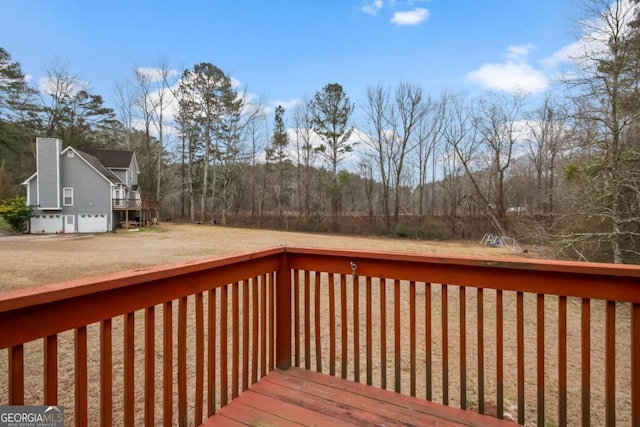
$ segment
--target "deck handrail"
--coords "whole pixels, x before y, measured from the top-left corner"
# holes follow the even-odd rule
[[[275,367],[301,366],[323,372],[329,364],[329,373],[374,385],[374,369],[380,378],[376,385],[386,389],[387,375],[394,383],[394,390],[416,396],[416,358],[425,357],[426,375],[419,384],[427,399],[435,399],[436,355],[442,371],[441,403],[449,404],[449,350],[458,350],[459,392],[456,404],[465,409],[472,394],[478,398],[477,410],[484,413],[487,353],[495,350],[500,365],[505,354],[506,299],[514,302],[516,338],[517,422],[525,424],[525,350],[536,354],[534,405],[536,420],[526,420],[544,424],[549,402],[544,393],[550,384],[544,358],[557,357],[558,425],[567,424],[567,362],[568,332],[567,307],[582,315],[577,341],[581,347],[581,389],[579,396],[583,426],[592,420],[589,405],[593,401],[589,354],[596,343],[591,341],[595,301],[603,300],[605,409],[602,418],[609,426],[617,423],[616,392],[629,393],[626,419],[640,425],[640,267],[619,265],[524,259],[498,259],[287,247],[283,246],[237,255],[141,269],[9,292],[0,295],[0,350],[8,347],[8,394],[5,402],[0,392],[0,404],[25,404],[25,343],[43,338],[44,401],[28,403],[58,404],[58,361],[67,355],[58,353],[60,332],[74,331],[75,399],[73,415],[77,425],[85,425],[88,419],[87,326],[98,323],[99,335],[101,424],[112,422],[113,350],[112,334],[116,319],[122,316],[124,341],[123,412],[125,426],[138,423],[134,403],[134,366],[144,367],[146,397],[152,399],[144,407],[144,422],[186,425],[187,420],[203,421],[203,400],[210,414]],[[624,304],[628,304],[629,391],[618,387],[616,330],[627,318]],[[545,336],[545,310],[557,311],[557,355],[545,355],[550,345]],[[162,381],[154,380],[156,339],[162,335],[164,356],[177,361],[177,368],[164,363]],[[505,367],[497,366],[497,417],[505,414]],[[144,312],[144,355],[135,354],[135,312]],[[495,318],[496,349],[489,349],[485,316],[490,306]],[[195,396],[188,398],[188,357],[195,366]],[[154,412],[154,389],[162,383],[163,413]],[[375,368],[371,340],[380,340],[380,366]],[[535,330],[535,349],[525,349],[525,331]],[[477,384],[470,386],[467,359],[474,361]],[[404,356],[410,362],[410,389],[403,379]],[[195,327],[194,350],[187,343],[191,323]],[[525,326],[525,308],[536,307]],[[467,349],[468,339],[478,344],[475,353]],[[418,291],[423,310],[417,315],[416,297]],[[377,318],[380,325],[377,338],[371,336]],[[545,295],[558,297],[557,309],[555,300],[545,303]],[[172,302],[178,300],[178,314],[175,320]],[[567,298],[581,299],[572,309]],[[171,324],[177,322],[177,343]],[[473,300],[477,307],[473,311],[466,308]],[[459,305],[449,302],[455,296]],[[388,350],[387,340],[394,342]]]
[[[113,198],[113,208],[124,209],[159,209],[159,201],[153,200],[140,199],[132,198]]]

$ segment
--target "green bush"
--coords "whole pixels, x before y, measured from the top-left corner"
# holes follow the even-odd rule
[[[9,225],[16,231],[23,231],[32,213],[32,207],[26,204],[26,199],[21,196],[17,196],[11,199],[7,199],[0,202],[0,214]]]

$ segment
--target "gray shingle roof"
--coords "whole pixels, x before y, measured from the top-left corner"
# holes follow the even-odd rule
[[[87,151],[95,151],[93,150],[86,150],[84,151],[76,150],[84,159],[100,173],[111,182],[115,184],[123,184],[122,180],[118,177],[112,172],[97,158],[92,155],[87,153]]]
[[[129,167],[134,153],[130,151],[109,150],[91,149],[85,149],[82,151],[98,159],[104,166],[108,168],[125,169]]]

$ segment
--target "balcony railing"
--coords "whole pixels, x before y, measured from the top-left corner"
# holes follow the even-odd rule
[[[293,365],[449,405],[502,417],[513,416],[521,424],[640,425],[640,267],[527,260],[491,260],[282,247],[229,257],[145,269],[0,294],[0,346],[8,355],[0,359],[0,404],[64,404],[67,419],[80,426],[99,419],[101,425],[110,425],[116,420],[127,425],[197,425],[276,367],[284,370]]]
[[[113,205],[114,209],[159,209],[159,202],[152,200],[130,199],[125,199],[113,198]]]

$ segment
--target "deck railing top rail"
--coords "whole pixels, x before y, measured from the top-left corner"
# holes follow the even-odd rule
[[[288,254],[291,268],[347,274],[352,274],[351,260],[356,264],[356,273],[361,276],[382,277],[409,280],[422,280],[438,283],[469,285],[499,289],[640,303],[640,266],[533,259],[422,255],[418,254],[308,248],[281,246],[241,254],[144,268],[94,277],[89,277],[12,291],[0,294],[0,313],[14,310],[136,285],[141,285],[218,268],[226,268],[239,265],[243,266],[256,260]],[[563,286],[541,280],[541,276],[553,276],[562,278]],[[620,288],[603,286],[583,287],[588,284],[595,285],[605,283],[618,283]],[[519,281],[515,283],[504,278],[518,276]],[[148,306],[143,301],[139,307]],[[498,276],[504,280],[496,282]]]
[[[327,271],[344,274],[353,274],[352,263],[358,276],[383,277],[404,280],[411,280],[505,290],[597,299],[624,302],[640,303],[640,266],[517,258],[490,258],[451,256],[442,255],[438,256],[360,251],[295,248],[287,248],[292,269]]]

